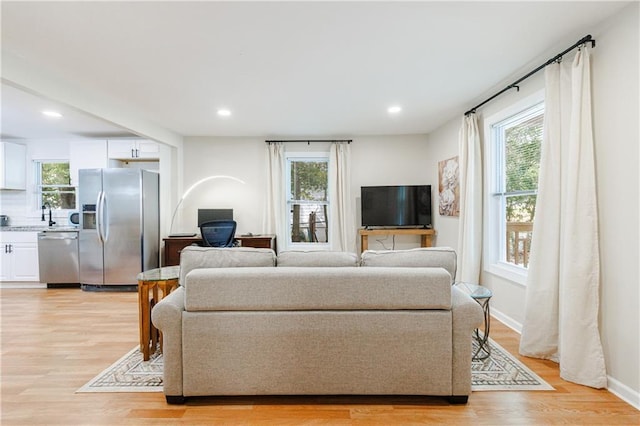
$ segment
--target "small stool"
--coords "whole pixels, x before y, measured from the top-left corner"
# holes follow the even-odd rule
[[[137,277],[138,282],[139,314],[140,344],[140,349],[143,354],[143,360],[148,361],[151,354],[155,352],[158,341],[162,350],[162,335],[153,325],[151,321],[151,308],[178,287],[178,283],[180,266],[171,266],[154,269],[140,273]]]
[[[472,360],[484,360],[490,356],[489,334],[490,330],[490,305],[489,303],[492,296],[492,291],[485,287],[475,284],[463,282],[457,282],[453,284],[466,293],[482,307],[484,315],[484,327],[483,334],[481,337],[478,329],[475,329],[474,336],[478,344],[478,347],[472,357]]]

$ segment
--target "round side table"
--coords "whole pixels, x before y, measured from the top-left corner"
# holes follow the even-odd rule
[[[149,270],[138,274],[137,278],[138,282],[139,314],[140,344],[140,348],[143,354],[143,360],[149,360],[150,354],[154,353],[158,342],[160,342],[160,348],[162,348],[162,335],[153,325],[151,321],[151,308],[157,303],[178,287],[180,266],[170,266]]]
[[[472,357],[473,360],[484,360],[490,356],[489,334],[490,332],[490,300],[492,296],[492,291],[485,287],[475,284],[463,282],[456,282],[454,285],[466,293],[482,307],[484,315],[484,329],[481,336],[478,329],[475,329],[474,334],[478,346]]]

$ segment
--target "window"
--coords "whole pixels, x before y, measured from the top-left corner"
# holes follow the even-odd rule
[[[488,221],[491,225],[488,234],[490,263],[509,270],[514,273],[526,278],[535,210],[540,164],[540,154],[543,131],[544,103],[540,102],[505,118],[490,123],[490,148],[489,163],[490,177]],[[524,279],[515,280],[524,283]]]
[[[34,162],[36,178],[35,177],[37,199],[36,204],[39,208],[44,205],[48,205],[53,209],[75,209],[76,205],[76,188],[70,184],[70,172],[69,163],[64,161],[48,160],[41,160]]]
[[[328,244],[327,214],[329,205],[328,198],[328,153],[313,153],[295,154],[291,153],[286,155],[286,185],[288,220],[288,228],[290,232],[290,245],[317,244]]]

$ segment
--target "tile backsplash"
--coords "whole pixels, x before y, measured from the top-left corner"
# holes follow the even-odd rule
[[[13,226],[42,225],[40,210],[32,210],[28,199],[29,191],[16,191],[2,190],[0,193],[0,214],[9,216],[9,224]],[[66,225],[68,216],[68,212],[52,211],[54,221]]]

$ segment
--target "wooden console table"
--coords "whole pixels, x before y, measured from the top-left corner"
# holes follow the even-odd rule
[[[361,251],[363,252],[368,249],[368,236],[385,235],[389,234],[396,235],[419,235],[421,238],[421,247],[432,247],[432,238],[435,234],[435,230],[431,229],[419,228],[415,229],[399,228],[392,228],[388,229],[360,229],[359,231],[361,246]]]
[[[184,247],[194,244],[200,244],[203,240],[198,236],[192,237],[169,237],[163,239],[165,245],[164,252],[164,260],[163,265],[168,266],[179,265],[180,259],[180,253]],[[269,248],[276,251],[276,239],[275,235],[265,234],[260,235],[244,236],[236,236],[235,239],[239,241],[242,247]]]

